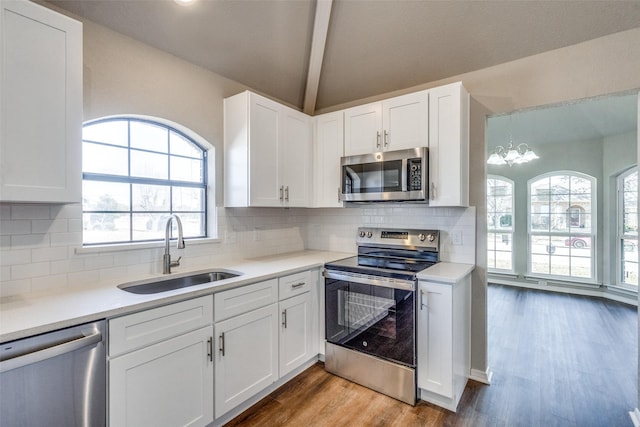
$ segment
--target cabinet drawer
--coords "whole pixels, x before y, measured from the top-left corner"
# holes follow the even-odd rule
[[[215,320],[216,322],[277,302],[278,298],[278,279],[272,279],[267,281],[245,286],[214,294]]]
[[[210,325],[213,320],[213,303],[211,295],[189,300],[109,320],[109,353],[111,357],[167,339],[204,326]]]
[[[311,289],[311,276],[310,271],[303,272],[290,275],[279,278],[279,299],[281,300],[307,292]]]

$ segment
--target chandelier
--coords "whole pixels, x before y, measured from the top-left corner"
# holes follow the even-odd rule
[[[516,146],[515,147],[511,141],[506,147],[502,146],[497,146],[487,160],[487,164],[494,165],[503,165],[507,164],[510,168],[514,164],[522,164],[539,158],[526,143],[521,143]]]

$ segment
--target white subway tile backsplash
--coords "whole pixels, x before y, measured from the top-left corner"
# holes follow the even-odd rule
[[[16,265],[11,266],[11,280],[16,280],[36,277],[50,275],[50,264],[47,262],[42,262],[40,263],[35,263]]]
[[[177,250],[173,241],[171,251],[172,257],[183,256],[182,265],[173,271],[223,266],[226,260],[290,252],[306,249],[327,250],[355,253],[357,249],[355,242],[356,229],[360,226],[379,226],[401,228],[435,228],[442,231],[441,259],[446,261],[475,262],[475,208],[430,208],[423,205],[359,205],[346,208],[298,209],[263,208],[217,208],[220,241],[194,244],[187,242],[185,250]],[[0,205],[0,265],[5,268],[0,286],[0,297],[65,286],[88,285],[100,281],[127,281],[143,275],[160,274],[163,246],[132,250],[107,250],[97,253],[76,253],[76,248],[82,247],[82,213],[80,204],[66,205],[16,205]],[[452,245],[448,236],[450,232],[460,233],[463,245]]]

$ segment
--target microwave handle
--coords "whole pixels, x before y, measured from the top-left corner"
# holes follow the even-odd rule
[[[402,159],[402,163],[401,182],[401,189],[404,193],[408,191],[408,163],[407,159]]]

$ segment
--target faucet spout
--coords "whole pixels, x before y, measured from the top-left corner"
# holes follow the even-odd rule
[[[176,221],[178,230],[177,247],[179,249],[185,249],[185,243],[183,237],[183,231],[181,221],[179,217],[176,214],[172,214],[167,220],[166,224],[165,233],[165,249],[163,257],[163,274],[171,274],[171,267],[176,267],[180,265],[181,256],[175,261],[171,262],[170,247],[170,235],[172,220]]]

